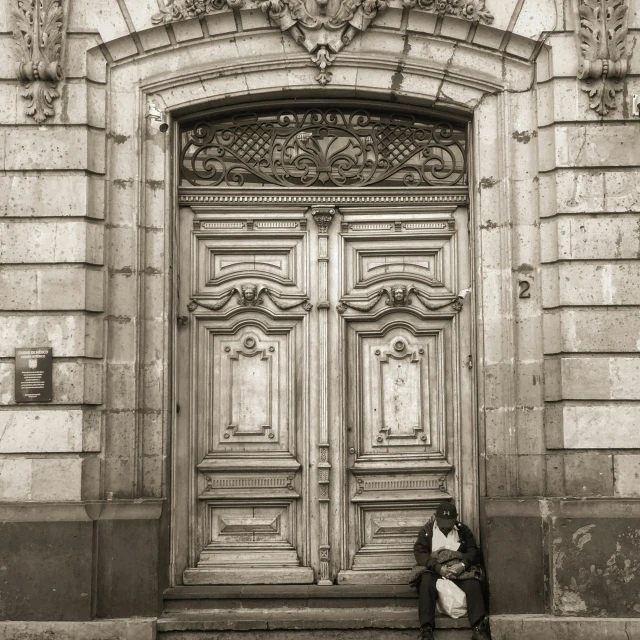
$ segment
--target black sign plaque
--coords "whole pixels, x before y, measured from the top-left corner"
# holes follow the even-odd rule
[[[41,348],[19,348],[15,350],[15,396],[16,402],[52,402],[52,347],[43,347]]]

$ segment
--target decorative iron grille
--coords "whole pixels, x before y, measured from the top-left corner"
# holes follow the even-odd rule
[[[181,175],[183,184],[229,187],[275,185],[287,187],[356,187],[360,186],[411,187],[466,185],[466,136],[464,126],[448,122],[421,120],[411,114],[399,112],[371,112],[361,109],[308,108],[303,111],[255,112],[198,122],[182,133]]]

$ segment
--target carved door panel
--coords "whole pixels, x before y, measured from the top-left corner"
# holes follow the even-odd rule
[[[188,405],[188,413],[181,410],[179,420],[190,432],[189,457],[191,461],[189,560],[183,572],[184,584],[275,582],[311,582],[314,577],[308,554],[309,501],[305,491],[308,429],[308,243],[304,219],[260,220],[247,237],[247,222],[209,216],[202,222],[187,209],[181,214],[183,267],[180,295],[191,311],[189,322],[179,334],[179,348],[192,364],[186,379],[177,381],[182,401]]]
[[[471,379],[466,363],[471,351],[471,312],[463,297],[470,285],[466,210],[460,208],[438,220],[438,214],[407,210],[390,220],[381,213],[364,223],[361,216],[345,212],[340,242],[341,264],[341,298],[344,381],[345,489],[344,515],[346,536],[339,581],[343,583],[406,582],[408,569],[414,564],[412,549],[418,530],[430,516],[436,503],[445,498],[455,498],[464,519],[475,521],[475,496],[468,490],[475,485],[475,463]]]

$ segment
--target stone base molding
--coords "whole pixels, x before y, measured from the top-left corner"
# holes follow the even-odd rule
[[[156,640],[156,618],[132,618],[130,619],[100,620],[89,622],[52,622],[40,621],[26,622],[22,621],[16,622],[0,621],[0,640],[33,640],[45,638],[49,640]]]

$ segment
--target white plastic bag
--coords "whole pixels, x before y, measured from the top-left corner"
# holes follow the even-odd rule
[[[437,606],[441,613],[443,613],[453,618],[459,618],[467,615],[467,611],[466,594],[455,584],[450,580],[438,579],[436,583],[436,587],[438,594],[438,599]]]

